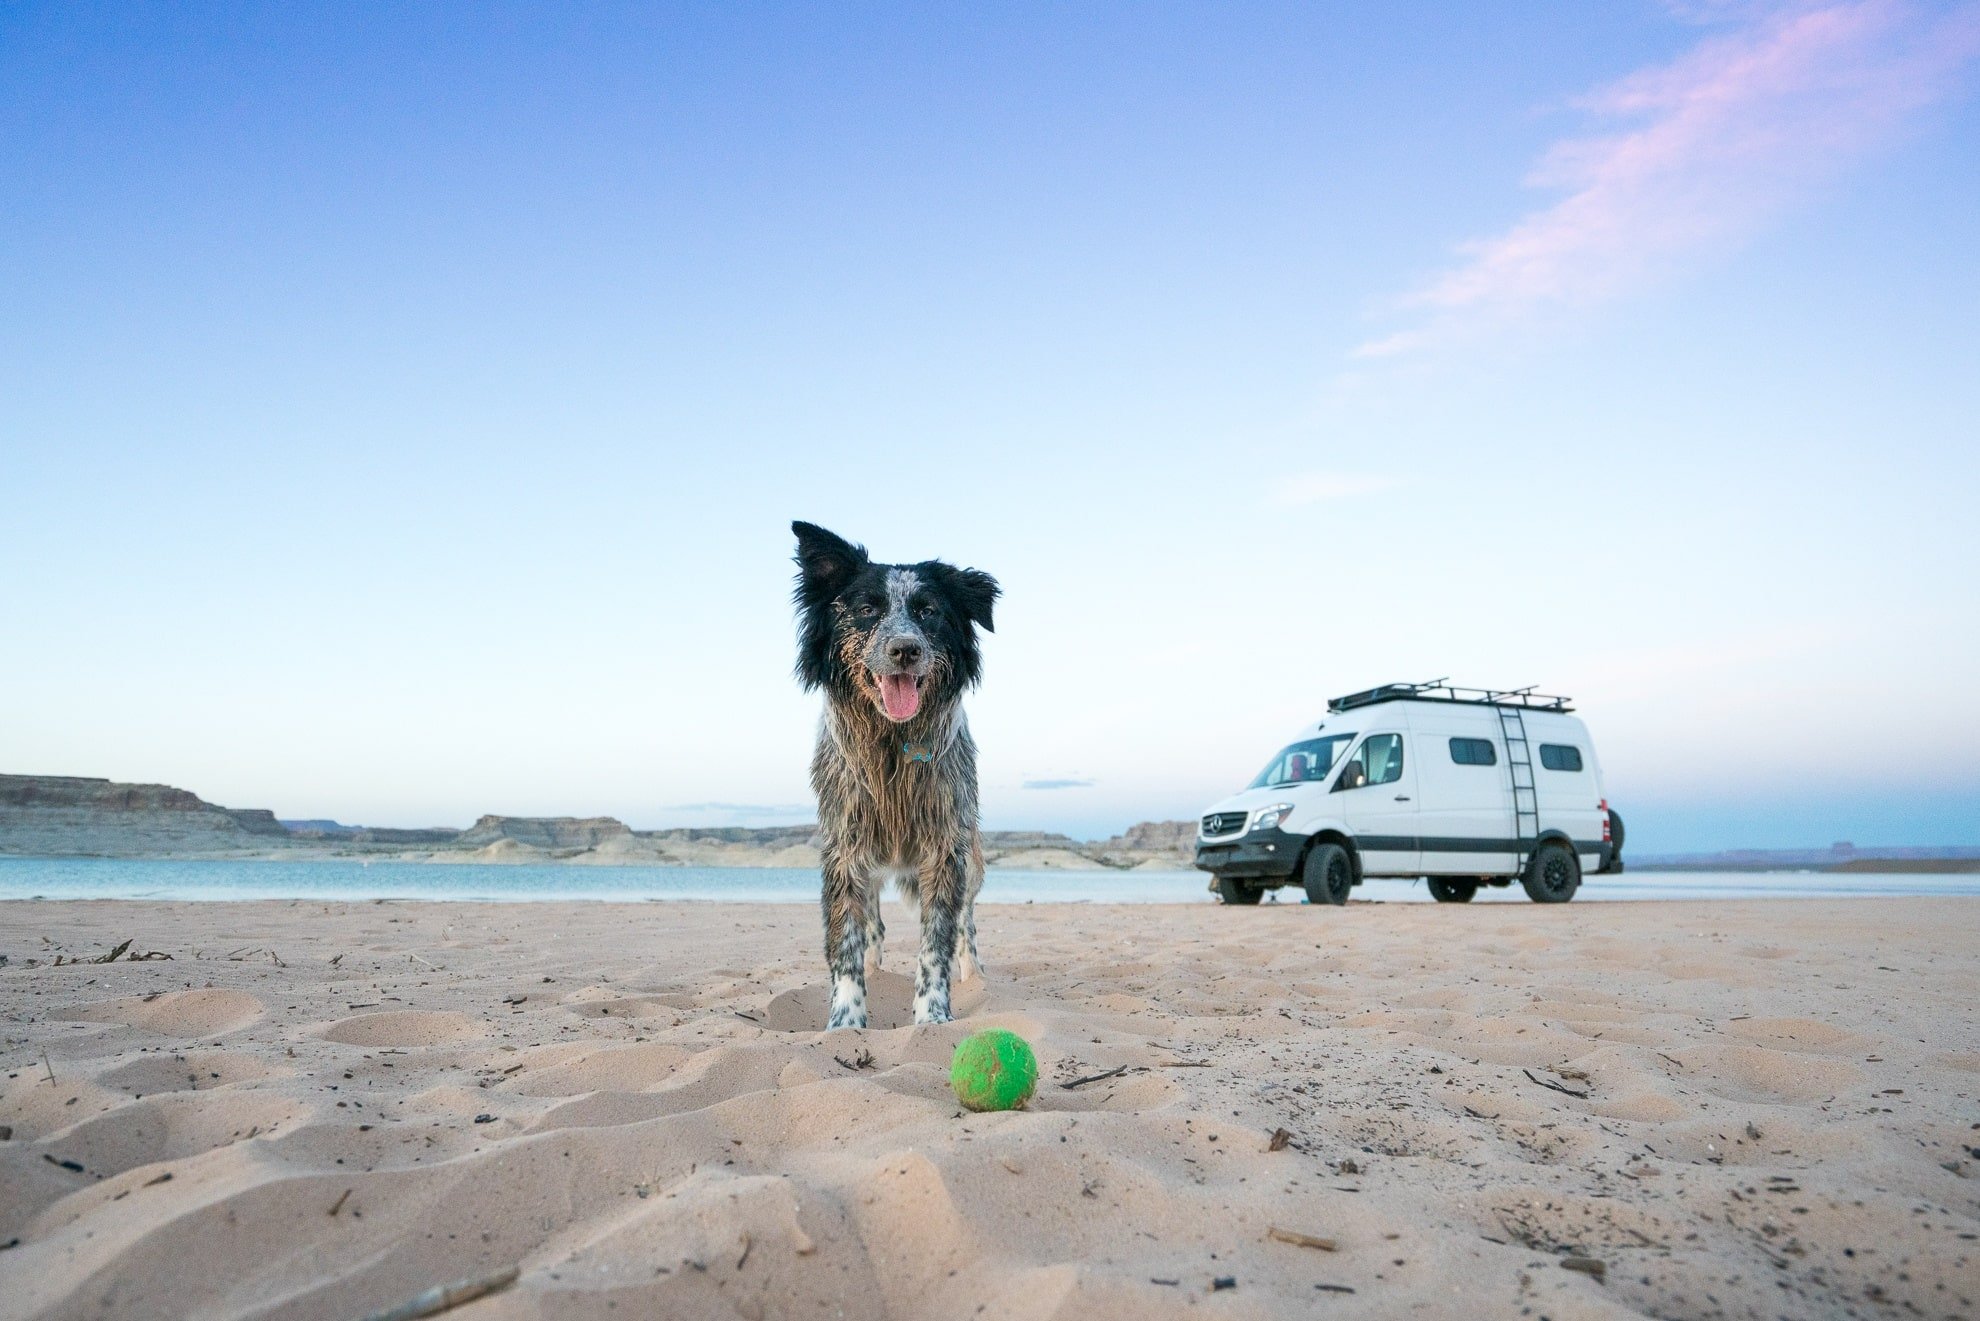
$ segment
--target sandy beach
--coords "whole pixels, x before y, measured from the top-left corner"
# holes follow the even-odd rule
[[[1972,1316],[1980,1305],[1980,902],[1912,899],[1445,907],[996,906],[983,910],[985,977],[963,988],[956,1024],[904,1025],[913,921],[895,913],[871,1030],[825,1035],[816,912],[798,905],[18,902],[0,905],[0,1316],[362,1318],[454,1281],[517,1278],[449,1316],[1029,1317],[1368,1315],[1603,1317]],[[1027,1112],[971,1116],[948,1094],[946,1061],[959,1036],[986,1024],[1016,1029],[1038,1047],[1044,1082]],[[70,965],[130,940],[125,960]]]

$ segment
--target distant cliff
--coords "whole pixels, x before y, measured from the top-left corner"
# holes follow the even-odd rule
[[[638,832],[613,817],[549,818],[485,815],[464,831],[450,828],[403,829],[348,825],[325,818],[278,821],[269,810],[220,808],[183,789],[78,778],[0,775],[0,855],[192,858],[369,859],[397,861],[739,867],[815,867],[820,859],[816,826],[685,828]],[[1081,842],[1061,833],[1026,831],[984,832],[984,852],[989,866],[1076,870],[1188,867],[1195,832],[1191,822],[1145,822],[1107,841]]]
[[[114,856],[199,855],[233,852],[290,840],[289,831],[265,809],[228,809],[206,802],[193,793],[166,785],[118,783],[97,778],[0,775],[0,853],[73,856]]]

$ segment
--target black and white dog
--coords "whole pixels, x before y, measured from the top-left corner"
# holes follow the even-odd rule
[[[964,979],[976,968],[973,904],[983,880],[975,754],[960,701],[982,669],[976,627],[990,630],[999,587],[988,574],[935,561],[898,565],[874,563],[862,548],[810,523],[795,522],[799,635],[797,674],[806,689],[823,688],[826,698],[811,774],[820,814],[825,952],[833,985],[828,1028],[867,1026],[866,954],[879,966],[882,942],[881,891],[889,880],[920,914],[922,938],[913,1005],[917,1024],[950,1020],[950,979],[959,955]]]

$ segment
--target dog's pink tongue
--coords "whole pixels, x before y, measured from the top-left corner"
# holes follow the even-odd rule
[[[903,673],[878,676],[883,704],[887,715],[895,721],[904,721],[913,717],[919,707],[919,694],[913,675]]]

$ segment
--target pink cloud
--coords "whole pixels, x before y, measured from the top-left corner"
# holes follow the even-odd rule
[[[1394,355],[1553,307],[1590,304],[1628,292],[1682,266],[1684,259],[1722,249],[1748,236],[1793,201],[1898,133],[1918,112],[1952,94],[1965,67],[1980,51],[1980,4],[1930,10],[1896,0],[1864,1],[1776,11],[1731,34],[1707,39],[1673,62],[1631,74],[1578,102],[1590,114],[1634,125],[1619,131],[1567,139],[1549,148],[1527,181],[1565,194],[1496,237],[1461,245],[1462,262],[1401,301],[1423,315],[1417,325],[1358,348],[1361,357]]]

